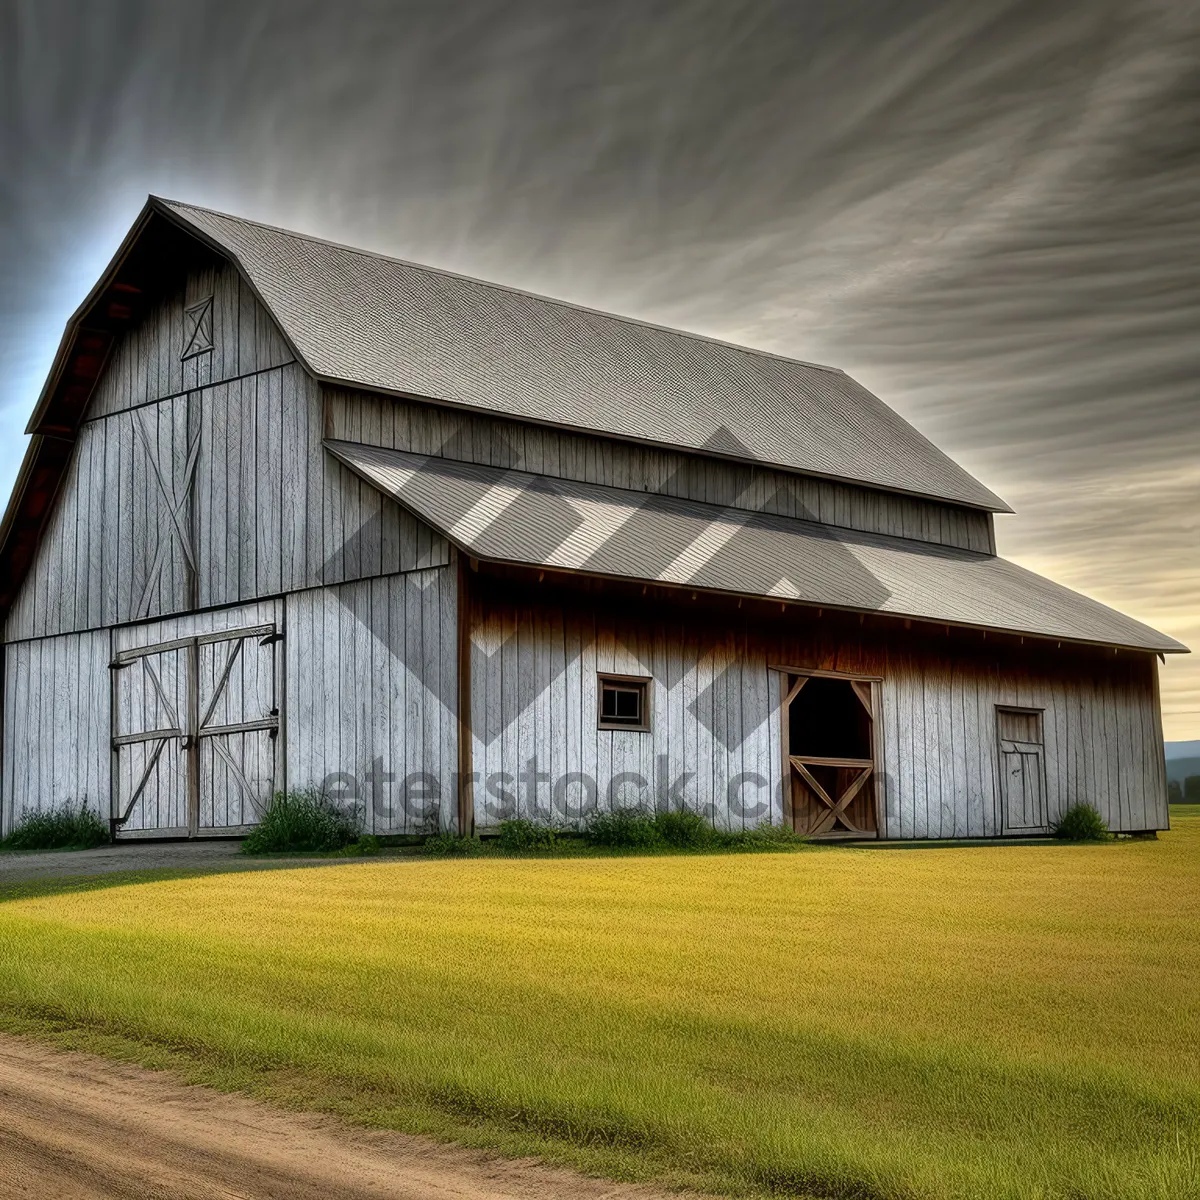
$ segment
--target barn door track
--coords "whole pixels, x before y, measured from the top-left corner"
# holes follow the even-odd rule
[[[84,1054],[52,1050],[24,1038],[0,1034],[0,1197],[45,1200],[156,1200],[160,1198],[274,1200],[510,1200],[554,1197],[560,1200],[666,1200],[666,1194],[643,1187],[597,1180],[529,1160],[509,1160],[400,1133],[354,1128],[329,1117],[278,1110],[260,1102],[178,1082],[168,1075]]]

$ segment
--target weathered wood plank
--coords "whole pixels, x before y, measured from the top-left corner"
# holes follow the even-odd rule
[[[878,644],[838,654],[839,634],[798,626],[785,644],[761,635],[735,635],[731,623],[717,633],[680,616],[665,624],[635,619],[580,597],[577,606],[535,599],[537,587],[516,603],[482,597],[472,683],[487,713],[476,743],[476,762],[486,774],[478,810],[481,827],[498,819],[496,801],[512,789],[523,813],[543,811],[555,779],[586,772],[601,802],[661,799],[671,780],[684,776],[686,800],[721,822],[753,823],[753,798],[730,784],[759,773],[781,784],[779,713],[760,727],[755,718],[757,685],[750,676],[781,657],[882,675],[872,710],[877,713],[883,834],[890,837],[992,836],[1002,829],[994,788],[998,749],[995,740],[996,704],[1018,704],[1045,709],[1045,757],[1051,773],[1060,693],[1055,671],[1028,657],[1022,668],[1000,666],[979,647],[955,656],[937,648],[930,652],[898,636],[886,656]],[[599,670],[650,676],[654,700],[650,733],[595,730],[596,683]],[[527,771],[536,757],[538,769],[553,779],[533,781]],[[1150,710],[1143,686],[1138,711]]]
[[[104,417],[194,389],[242,377],[293,361],[293,357],[276,325],[242,281],[232,263],[215,258],[200,258],[185,279],[161,296],[152,299],[143,315],[116,341],[89,405],[90,418]],[[184,346],[184,307],[212,296],[212,350],[182,360]]]
[[[454,411],[421,403],[329,388],[330,436],[355,440],[361,435],[373,444],[503,466],[587,482],[652,491],[714,503],[762,508],[857,529],[993,552],[993,523],[990,515],[937,502],[791,474],[787,472],[723,462],[599,437],[531,426],[487,415]],[[381,412],[380,405],[391,405],[406,418],[400,421],[364,420],[366,414]]]
[[[68,635],[6,645],[3,677],[6,699],[4,709],[2,783],[3,795],[0,809],[0,834],[8,833],[24,812],[84,803],[108,817],[109,635],[102,631]]]

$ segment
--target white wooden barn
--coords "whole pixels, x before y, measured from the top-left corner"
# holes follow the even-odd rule
[[[1116,831],[1159,830],[1168,820],[1156,656],[1186,649],[1171,638],[996,556],[992,517],[1007,506],[845,373],[598,312],[152,197],[100,281],[72,319],[29,427],[32,440],[0,532],[0,604],[3,610],[2,818],[7,832],[24,811],[83,801],[110,817],[117,838],[234,835],[254,825],[275,790],[318,788],[354,807],[375,833],[484,832],[516,814],[573,826],[595,805],[694,806],[723,826],[785,821],[808,833],[901,838],[970,838],[1042,833],[1069,804],[1093,802]]]

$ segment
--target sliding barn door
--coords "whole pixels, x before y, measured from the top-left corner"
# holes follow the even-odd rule
[[[258,823],[274,790],[278,725],[275,643],[278,639],[273,625],[206,636],[198,640],[198,698],[200,714],[196,730],[199,755],[199,797],[198,826],[201,831],[227,830]]]
[[[188,759],[185,750],[188,720],[189,642],[179,640],[123,652],[113,663],[112,719],[114,754],[113,814],[122,833],[158,833],[164,836],[182,836],[189,831]]]
[[[114,796],[113,818],[117,835],[172,837],[237,832],[259,822],[276,786],[280,683],[277,626],[266,624],[201,633],[119,651],[112,662],[113,684],[112,697]]]

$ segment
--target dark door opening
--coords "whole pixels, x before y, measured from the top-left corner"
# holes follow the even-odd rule
[[[874,725],[870,682],[860,679],[795,673],[787,675],[783,722],[793,825],[797,832],[811,836],[842,834],[877,837],[874,786]]]

